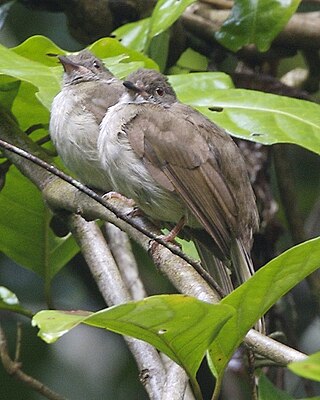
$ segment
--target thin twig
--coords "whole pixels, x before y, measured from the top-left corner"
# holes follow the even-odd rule
[[[6,336],[5,335],[4,331],[0,326],[0,357],[3,365],[8,374],[12,376],[18,380],[22,382],[35,391],[39,393],[45,397],[50,400],[67,400],[66,398],[58,394],[50,389],[41,382],[27,374],[23,372],[21,368],[22,364],[17,360],[12,360],[9,354]]]

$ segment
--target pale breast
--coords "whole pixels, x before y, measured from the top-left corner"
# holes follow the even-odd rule
[[[185,214],[185,208],[174,193],[168,191],[155,182],[143,162],[131,148],[126,132],[126,124],[132,121],[136,113],[136,109],[135,105],[129,105],[118,104],[109,109],[101,124],[101,128],[98,143],[99,156],[102,164],[106,171],[108,171],[109,177],[115,190],[129,198],[134,199],[138,206],[148,215],[154,219],[171,222],[178,222],[181,217]]]
[[[86,108],[85,103],[82,98],[78,96],[76,90],[71,93],[64,89],[55,97],[52,106],[50,124],[50,132],[51,138],[64,164],[84,183],[108,192],[111,188],[100,165],[97,154],[97,139],[99,132],[99,126],[93,114]]]

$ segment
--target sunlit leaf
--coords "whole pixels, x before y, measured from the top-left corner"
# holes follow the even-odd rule
[[[121,39],[123,45],[135,50],[140,51],[147,52],[153,38],[165,31],[179,18],[188,6],[197,0],[159,0],[156,5],[151,16],[142,20],[124,25],[114,31],[113,34],[117,39]]]
[[[290,249],[271,261],[246,282],[239,287],[220,302],[234,307],[237,311],[236,316],[231,318],[222,329],[215,341],[211,344],[209,352],[214,369],[214,373],[220,377],[230,358],[243,339],[246,333],[265,312],[279,299],[308,275],[320,267],[320,238],[316,238],[296,246]]]
[[[49,343],[53,342],[76,326],[80,323],[85,323],[96,327],[108,329],[121,334],[135,337],[151,344],[182,366],[191,378],[196,391],[199,390],[195,380],[195,376],[208,346],[215,338],[222,327],[234,312],[233,308],[228,306],[214,305],[200,301],[194,298],[181,295],[161,295],[147,298],[143,300],[113,307],[89,315],[85,312],[76,312],[68,313],[60,311],[41,311],[33,318],[33,325],[37,325],[40,329],[39,335]]]
[[[208,65],[208,58],[190,48],[189,48],[183,52],[177,62],[177,65],[190,71],[207,71]]]
[[[121,41],[123,45],[131,49],[142,52],[145,48],[147,41],[150,24],[150,18],[146,18],[139,21],[127,24],[122,26],[117,29],[112,33],[117,39]]]
[[[320,155],[320,106],[313,102],[254,91],[239,89],[215,90],[215,73],[196,73],[198,74],[174,75],[169,77],[181,101],[196,108],[214,122],[221,126],[234,136],[265,144],[286,143],[297,144]],[[216,84],[228,85],[228,78],[221,81],[218,76]]]
[[[291,363],[288,366],[289,369],[296,374],[308,379],[314,380],[320,382],[320,352],[311,355],[305,360],[297,362]]]
[[[156,5],[152,14],[150,21],[149,40],[158,35],[166,30],[180,17],[187,7],[197,0],[159,0]]]

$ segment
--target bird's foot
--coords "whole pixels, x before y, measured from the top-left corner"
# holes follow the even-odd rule
[[[113,199],[117,199],[121,201],[127,205],[128,207],[132,207],[136,208],[134,200],[128,198],[119,193],[114,191],[110,191],[102,196],[103,198],[104,199],[108,201]]]

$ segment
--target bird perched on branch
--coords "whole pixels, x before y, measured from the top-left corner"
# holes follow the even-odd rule
[[[101,168],[97,152],[97,140],[99,133],[99,126],[109,107],[113,105],[119,100],[125,89],[121,82],[103,65],[102,61],[86,49],[77,54],[66,56],[58,56],[64,70],[63,87],[54,100],[52,105],[50,123],[50,134],[57,151],[64,163],[83,183],[95,188],[107,191],[111,189],[104,172]]]
[[[219,271],[219,282],[228,293],[233,289],[227,267],[232,266],[240,282],[246,281],[254,271],[250,255],[253,234],[258,228],[258,214],[253,193],[244,161],[237,146],[227,133],[196,110],[179,102],[166,77],[158,72],[150,70],[140,70],[130,75],[124,83],[126,91],[115,105],[109,109],[102,122],[98,143],[99,157],[107,179],[111,181],[113,189],[130,198],[152,219],[176,225],[176,232],[183,226],[192,230],[201,251],[208,248],[213,252]],[[202,240],[203,229],[211,240]]]

